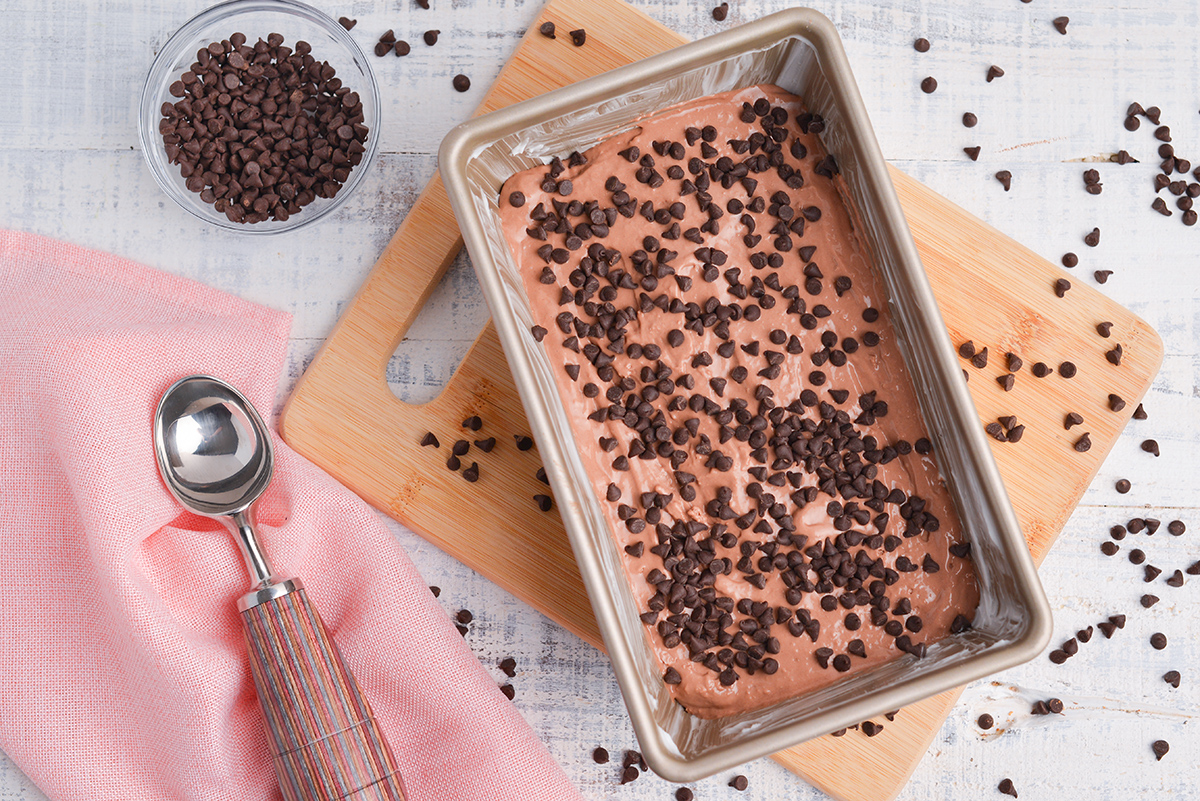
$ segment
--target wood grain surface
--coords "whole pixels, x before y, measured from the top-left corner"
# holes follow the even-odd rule
[[[1200,163],[1200,79],[1193,33],[1200,28],[1200,6],[1191,0],[974,0],[806,0],[836,23],[888,162],[1056,264],[1066,250],[1081,257],[1071,283],[1090,286],[1148,320],[1164,339],[1167,355],[1144,404],[1150,418],[1128,424],[1040,569],[1057,621],[1054,645],[1117,612],[1130,620],[1110,641],[1098,635],[1062,667],[1043,657],[967,687],[899,797],[905,801],[996,798],[1000,778],[1012,777],[1023,800],[1192,798],[1200,784],[1200,682],[1191,666],[1200,660],[1200,584],[1167,587],[1167,574],[1200,558],[1200,289],[1200,232],[1149,210],[1158,143],[1148,122],[1132,133],[1121,126],[1129,102],[1160,106],[1180,154]],[[137,95],[155,52],[184,21],[216,0],[8,0],[0,33],[0,157],[0,224],[110,251],[293,314],[288,370],[279,378],[282,403],[436,170],[436,149],[446,130],[471,115],[543,6],[541,0],[433,0],[428,11],[407,0],[311,0],[323,12],[358,19],[351,34],[367,52],[389,27],[414,45],[408,58],[370,59],[383,95],[380,155],[356,193],[335,216],[282,237],[251,238],[206,227],[167,200],[146,169],[137,136]],[[677,788],[652,776],[619,786],[620,763],[593,763],[591,750],[600,744],[616,754],[636,745],[607,660],[600,652],[424,539],[382,515],[451,615],[465,607],[475,612],[466,640],[495,679],[516,688],[515,704],[587,799],[663,801]],[[386,384],[396,396],[416,404],[437,396],[489,316],[467,258],[458,256],[386,364]],[[693,39],[795,4],[795,0],[731,0],[726,22],[711,19],[712,2],[630,0],[639,10]],[[739,768],[750,780],[745,794],[726,787],[733,771],[691,785],[698,799],[817,801],[825,796],[770,759]],[[1187,522],[1185,536],[1128,537],[1112,559],[1098,551],[1111,526],[1139,515]],[[0,800],[43,801],[47,797],[0,753]],[[1135,546],[1166,572],[1149,586],[1124,556]],[[1031,716],[1031,701],[1053,697],[1066,702],[1063,715]],[[1085,195],[1080,174],[1089,167],[1100,169],[1104,194]],[[1141,162],[1120,167],[1105,160],[1125,148]],[[1158,440],[1164,456],[1155,459],[1138,447],[1147,436]],[[1163,652],[1151,649],[1147,637],[1161,630],[1171,641]],[[1170,740],[1171,752],[1158,763],[1149,743]],[[991,176],[1002,168],[1015,175],[1008,193]],[[997,727],[985,732],[974,721],[984,711],[996,717]],[[460,72],[474,84],[461,95],[449,87]],[[1184,674],[1178,690],[1160,680],[1172,668]],[[1095,225],[1104,232],[1098,248],[1081,241]],[[420,32],[441,29],[438,46],[425,47]],[[968,130],[959,122],[965,110],[978,114],[979,126]],[[503,657],[516,658],[515,678],[496,668]],[[1151,610],[1137,603],[1145,591],[1163,597]],[[1025,480],[1055,482],[1059,477],[1039,468]],[[1064,37],[1050,21],[1065,14],[1072,20]],[[937,77],[937,93],[920,92],[923,77]],[[985,82],[991,63],[1005,68],[1005,77]],[[983,147],[977,163],[961,152],[969,144]],[[1115,271],[1104,286],[1092,277],[1098,268]],[[933,42],[926,54],[912,48],[919,35]],[[1133,482],[1127,495],[1113,489],[1121,477]]]
[[[439,397],[419,406],[397,400],[382,381],[386,362],[462,244],[440,179],[435,176],[385,249],[372,273],[295,389],[279,423],[284,440],[376,506],[598,648],[602,644],[560,519],[540,513],[530,498],[546,489],[535,478],[537,453],[517,451],[511,436],[528,430],[493,327],[489,323]],[[1162,358],[1162,343],[1145,322],[1088,286],[1079,287],[1060,300],[1051,289],[1064,272],[896,170],[902,202],[954,342],[972,340],[994,356],[970,385],[984,424],[1014,414],[1030,433],[1019,443],[994,448],[1032,551],[1040,562],[1133,411],[1133,403],[1117,414],[1106,409],[1110,391],[1135,402],[1146,392]],[[492,110],[682,43],[684,39],[620,0],[551,0],[483,99],[481,111]],[[879,736],[824,737],[778,754],[775,759],[832,796],[847,801],[883,801],[899,794],[959,694],[948,692],[901,711]],[[470,452],[484,478],[471,486],[445,466],[447,451],[418,445],[427,430],[448,445],[456,439],[495,436],[501,443],[492,453]],[[589,52],[536,34],[536,27],[549,20],[561,32],[584,28],[596,44]],[[1075,379],[1033,377],[1030,366],[1043,360],[1055,367],[1069,357],[1080,369]],[[1004,392],[993,378],[1005,373],[1004,353],[1015,353],[1026,361],[1012,392]],[[1107,363],[1103,351],[1120,341],[1126,353],[1119,369]],[[1067,433],[1062,420],[1070,410],[1085,414],[1086,426]],[[487,421],[487,430],[466,435],[460,423],[474,414]],[[1114,323],[1112,340],[1101,339],[1094,326],[1103,319]],[[1071,447],[1085,429],[1094,445],[1084,454]],[[468,503],[472,524],[462,527],[455,513]],[[1055,483],[1043,480],[1046,469],[1060,477]]]

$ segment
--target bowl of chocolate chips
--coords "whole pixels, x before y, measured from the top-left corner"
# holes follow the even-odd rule
[[[276,234],[312,223],[338,209],[362,182],[377,151],[380,108],[379,91],[366,57],[342,26],[322,12],[293,0],[235,0],[210,8],[185,23],[156,54],[141,95],[139,130],[141,146],[151,171],[162,190],[190,214],[219,227],[251,234]]]

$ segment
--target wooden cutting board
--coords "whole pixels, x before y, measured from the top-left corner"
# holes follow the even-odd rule
[[[494,329],[488,324],[439,398],[419,406],[395,398],[383,377],[390,357],[463,244],[440,179],[435,175],[379,258],[371,274],[296,387],[281,417],[281,434],[292,447],[328,471],[371,503],[595,646],[602,645],[558,512],[541,513],[531,497],[549,490],[533,476],[540,465],[536,449],[519,452],[512,437],[529,429]],[[954,343],[971,340],[990,349],[991,359],[983,370],[963,362],[982,422],[1013,414],[1028,428],[1020,444],[993,443],[997,460],[1033,555],[1040,563],[1156,374],[1162,355],[1161,340],[1146,323],[1090,287],[1078,284],[1061,300],[1052,291],[1054,281],[1068,274],[895,169],[892,176]],[[486,95],[479,112],[493,110],[681,44],[685,39],[619,0],[550,0]],[[780,763],[832,796],[849,801],[885,801],[901,791],[961,692],[955,689],[906,708],[873,739],[854,731],[841,738],[823,737],[775,755]],[[483,477],[473,485],[445,467],[449,442],[491,436],[499,442],[493,452],[470,451]],[[1034,378],[1029,367],[1038,360],[1054,366],[1068,358],[1080,368],[1076,378]],[[1003,373],[1005,352],[1020,354],[1025,363],[1011,392],[1004,393],[994,379]],[[584,27],[587,45],[576,49],[564,34],[554,41],[536,34],[536,27],[549,19],[562,32]],[[470,437],[460,423],[473,414],[483,418],[484,429]],[[1107,362],[1103,353],[1118,342],[1125,351],[1119,368]],[[1062,419],[1071,410],[1083,415],[1085,424],[1065,432]],[[1082,454],[1071,447],[1083,430],[1091,433],[1092,449]],[[426,431],[437,433],[443,448],[418,447]],[[1107,409],[1109,392],[1128,401],[1119,414]],[[1095,324],[1112,321],[1112,339],[1099,338]]]

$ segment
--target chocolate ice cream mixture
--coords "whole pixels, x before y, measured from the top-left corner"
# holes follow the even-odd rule
[[[874,271],[838,165],[818,139],[827,123],[778,87],[760,86],[704,98],[665,110],[586,151],[517,173],[502,188],[500,204],[505,231],[534,312],[533,334],[546,349],[589,476],[623,552],[626,571],[668,686],[689,712],[708,719],[764,707],[910,653],[922,657],[928,644],[969,627],[979,597],[969,544],[938,468],[889,319],[882,280]]]

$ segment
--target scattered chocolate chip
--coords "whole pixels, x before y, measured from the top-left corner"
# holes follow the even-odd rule
[[[1114,272],[1110,270],[1097,270],[1093,272],[1093,276],[1097,283],[1106,284],[1107,280]]]
[[[1085,432],[1074,444],[1074,450],[1081,453],[1086,452],[1091,449],[1091,443],[1089,433]]]
[[[1170,684],[1173,688],[1178,689],[1181,682],[1181,675],[1179,671],[1171,670],[1164,674],[1162,678],[1164,682]]]
[[[1152,208],[1164,216],[1172,216],[1173,212],[1168,208],[1163,198],[1159,197],[1152,202]]]
[[[1061,377],[1069,379],[1074,377],[1077,373],[1077,369],[1074,363],[1069,361],[1064,361],[1059,366],[1058,370]]]
[[[572,42],[575,47],[582,47],[586,42],[586,33],[585,29],[581,28],[569,32]]]
[[[971,128],[975,127],[979,121],[975,113],[967,112],[963,114],[962,121],[963,127]]]
[[[986,78],[986,82],[992,82],[995,78],[1002,77],[1005,73],[1003,69],[995,65],[990,65],[987,71]]]
[[[534,443],[530,436],[517,434],[519,435],[514,435],[516,446],[520,451],[528,451],[533,447]]]
[[[1046,706],[1049,712],[1053,714],[1062,714],[1064,709],[1064,704],[1060,699],[1052,698],[1046,701]]]
[[[1008,392],[1012,390],[1015,384],[1015,379],[1014,375],[1010,373],[1006,373],[996,378],[997,383],[1000,385],[1003,391]]]
[[[669,667],[664,671],[663,678],[664,683],[670,685],[677,685],[681,683],[682,679],[681,674],[673,667]]]
[[[1119,366],[1123,355],[1123,348],[1119,343],[1113,348],[1105,353],[1106,360],[1115,366]]]
[[[972,161],[977,161],[981,151],[981,148],[978,146],[973,146],[971,147],[965,147],[963,150],[969,157]]]
[[[422,438],[420,442],[420,446],[431,446],[435,448],[440,447],[440,444],[435,434],[428,432]]]
[[[1164,740],[1156,740],[1152,745],[1152,749],[1156,759],[1156,761],[1160,761],[1169,751],[1170,747],[1168,742]]]
[[[983,713],[978,717],[977,724],[981,730],[990,730],[994,725],[994,720],[993,716],[987,713]]]
[[[1064,429],[1069,431],[1072,426],[1082,424],[1083,420],[1082,416],[1075,412],[1069,412],[1064,419]]]
[[[624,766],[620,780],[620,784],[624,785],[636,780],[640,774],[638,768],[632,765]]]
[[[1186,532],[1186,526],[1183,521],[1177,519],[1170,522],[1167,527],[1168,532],[1174,536],[1180,536]]]
[[[1005,778],[998,783],[998,790],[1003,794],[1008,795],[1014,798],[1018,798],[1018,794],[1011,779]]]
[[[1116,491],[1121,494],[1127,494],[1131,489],[1131,482],[1126,479],[1119,479],[1115,484]]]
[[[1153,633],[1149,639],[1151,646],[1156,650],[1162,650],[1166,648],[1167,644],[1167,639],[1165,635],[1161,633]]]
[[[1073,268],[1078,265],[1078,256],[1072,252],[1068,252],[1063,255],[1061,261],[1064,267]]]
[[[543,36],[552,39],[556,39],[556,28],[555,23],[551,21],[547,21],[540,25],[538,31]]]
[[[921,82],[920,87],[923,92],[927,94],[933,93],[937,88],[938,84],[935,78],[931,76],[924,78]]]
[[[1165,582],[1168,585],[1176,588],[1184,586],[1185,580],[1182,571],[1177,568]]]
[[[1126,616],[1123,614],[1118,614],[1107,617],[1109,622],[1119,629],[1123,629],[1126,622]]]
[[[1011,187],[1012,173],[1007,170],[1003,170],[996,173],[995,177],[1002,185],[1005,192],[1009,191]]]
[[[478,416],[472,416],[463,421],[462,427],[467,428],[473,431],[477,431],[481,429],[482,425],[482,419]]]
[[[1144,582],[1148,583],[1153,581],[1162,573],[1161,569],[1147,563],[1144,567]]]
[[[1051,370],[1044,362],[1037,362],[1032,365],[1031,370],[1035,377],[1044,378],[1050,374]]]
[[[1109,407],[1111,411],[1116,412],[1122,411],[1126,405],[1125,401],[1120,396],[1113,394],[1109,394],[1108,397]]]
[[[352,29],[357,23],[357,19],[351,19],[343,16],[338,19],[339,24],[348,31]]]
[[[462,477],[469,482],[473,483],[479,480],[480,474],[478,463],[472,462],[471,466],[463,471]]]
[[[1145,553],[1140,549],[1135,548],[1129,553],[1128,558],[1130,562],[1136,565],[1141,564],[1145,561]]]
[[[458,74],[452,80],[452,84],[454,89],[459,92],[465,92],[469,90],[471,85],[470,79],[466,75]]]
[[[1132,418],[1138,420],[1143,420],[1147,419],[1147,414],[1142,403],[1139,403],[1132,415]]]
[[[1139,601],[1144,608],[1150,608],[1160,601],[1160,597],[1150,594],[1144,594]]]
[[[1061,16],[1053,19],[1053,26],[1061,35],[1066,35],[1068,23],[1070,22],[1069,18],[1065,16]]]
[[[1157,442],[1153,439],[1147,439],[1142,442],[1140,447],[1143,451],[1151,454],[1156,457],[1160,456],[1160,450]]]
[[[428,46],[432,46],[436,44],[441,31],[437,29],[432,29],[426,31],[423,35],[423,40]]]
[[[738,774],[740,775],[735,775],[728,785],[739,791],[743,791],[747,789],[748,785],[748,780],[746,776]]]
[[[988,359],[988,348],[986,346],[971,358],[972,365],[979,369],[982,369],[986,367]]]
[[[1020,357],[1013,353],[1006,353],[1007,369],[1011,372],[1016,372],[1020,370],[1023,365],[1023,361]]]
[[[723,21],[727,18],[728,12],[728,2],[724,2],[712,9],[712,18],[718,22]]]
[[[552,499],[550,496],[543,494],[537,494],[532,497],[541,512],[548,512],[552,507]]]
[[[596,764],[607,764],[610,760],[610,755],[606,748],[598,747],[593,750],[592,757]]]
[[[1067,291],[1071,290],[1071,284],[1067,279],[1059,278],[1054,282],[1054,293],[1059,298],[1064,298]]]
[[[1100,549],[1105,556],[1114,556],[1119,550],[1119,546],[1110,541],[1106,541],[1101,544]]]
[[[506,698],[511,701],[515,698],[515,690],[511,684],[506,683],[500,686],[499,689]]]
[[[505,657],[498,664],[499,669],[507,676],[511,678],[515,676],[516,660],[512,657]]]
[[[1090,247],[1097,247],[1100,241],[1100,228],[1094,228],[1093,230],[1084,236],[1083,241]]]

